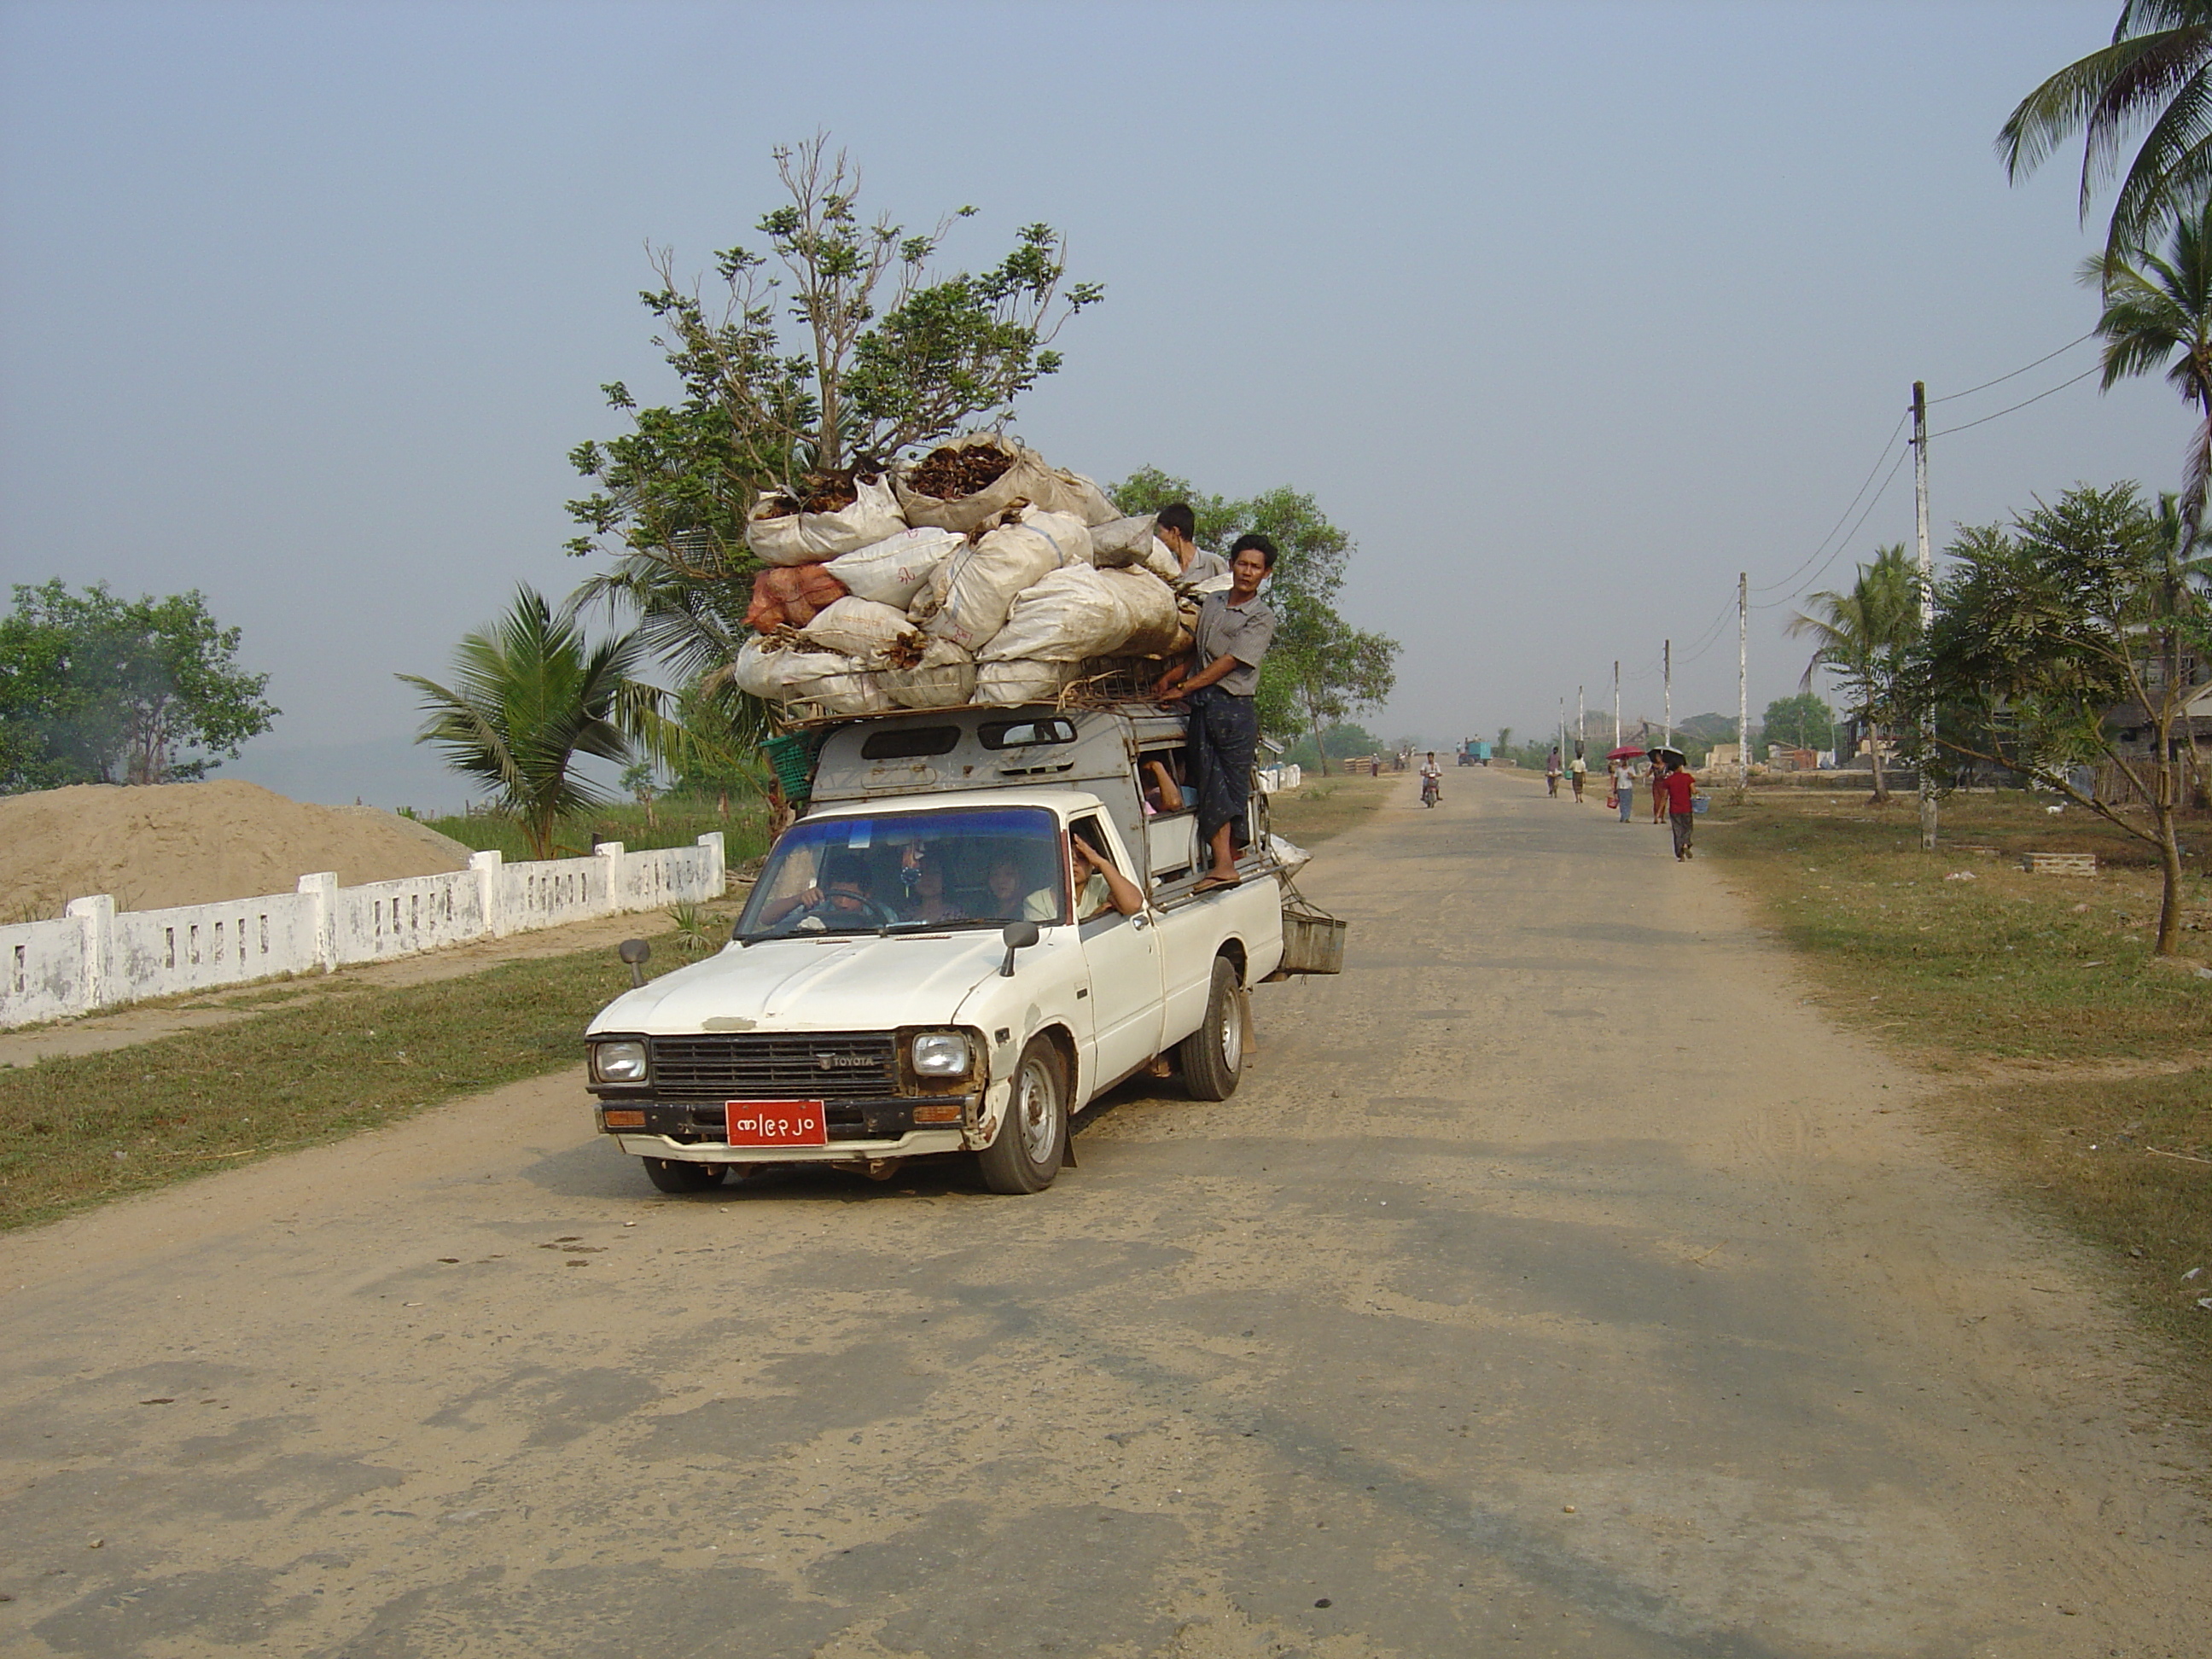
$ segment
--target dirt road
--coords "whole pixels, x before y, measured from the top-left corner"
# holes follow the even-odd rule
[[[11,1655],[679,1656],[1063,1654],[2138,1656],[2203,1652],[2212,1604],[2191,1443],[2147,1417],[2130,1344],[2082,1261],[2035,1235],[1947,1167],[1911,1124],[1911,1079],[1815,1018],[1710,865],[1674,866],[1660,832],[1507,777],[1455,773],[1432,813],[1402,797],[1326,852],[1304,885],[1354,919],[1350,974],[1258,994],[1263,1052],[1240,1095],[1216,1107],[1125,1091],[1079,1136],[1081,1166],[1038,1199],[992,1199],[957,1172],[872,1184],[833,1176],[671,1200],[592,1137],[574,1077],[515,1087],[388,1130],[0,1242],[0,1650]]]

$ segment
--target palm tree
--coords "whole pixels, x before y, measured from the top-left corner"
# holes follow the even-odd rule
[[[1875,805],[1886,805],[1890,796],[1881,761],[1881,731],[1896,671],[1919,630],[1918,575],[1900,543],[1878,549],[1872,564],[1862,566],[1849,593],[1824,591],[1808,596],[1819,615],[1794,614],[1785,630],[1792,636],[1810,635],[1817,647],[1801,680],[1801,690],[1809,689],[1814,674],[1824,666],[1837,676],[1845,688],[1850,710],[1867,729],[1872,756]]]
[[[1996,143],[2011,180],[2020,182],[2078,130],[2085,135],[2079,209],[2085,222],[2096,187],[2119,170],[2122,140],[2132,131],[2148,127],[2118,191],[2108,229],[2106,256],[2111,258],[2144,246],[2147,234],[2172,210],[2194,208],[2212,185],[2212,134],[2205,118],[2212,108],[2212,0],[2124,0],[2110,44],[2052,75],[2014,108]]]
[[[2173,216],[2165,257],[2146,252],[2126,258],[2106,252],[2085,260],[2080,275],[2084,285],[2098,288],[2105,302],[2096,331],[2104,337],[2101,386],[2108,390],[2121,380],[2165,368],[2167,380],[2201,416],[2185,465],[2180,508],[2191,543],[2203,517],[2208,477],[2212,476],[2212,198],[2193,211]]]
[[[556,830],[563,818],[608,799],[574,770],[578,757],[588,755],[620,763],[629,759],[634,740],[654,727],[663,694],[632,678],[646,660],[646,647],[635,631],[590,646],[572,605],[555,611],[540,593],[522,585],[507,615],[463,639],[455,653],[453,689],[414,675],[396,676],[418,690],[428,717],[416,740],[441,746],[451,768],[489,785],[499,805],[517,818],[533,858],[552,858]]]

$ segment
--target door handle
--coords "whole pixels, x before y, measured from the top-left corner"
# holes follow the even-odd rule
[[[1151,918],[1148,913],[1139,912],[1132,916],[1132,931],[1140,931],[1151,926]]]

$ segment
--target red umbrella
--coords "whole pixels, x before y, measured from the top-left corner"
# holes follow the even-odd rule
[[[1609,751],[1605,757],[1608,761],[1617,760],[1628,757],[1639,757],[1645,754],[1645,750],[1636,745],[1624,745]]]

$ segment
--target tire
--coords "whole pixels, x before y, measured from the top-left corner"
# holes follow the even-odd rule
[[[1063,1161],[1068,1127],[1068,1085],[1064,1056],[1048,1039],[1038,1036],[1024,1048],[1012,1075],[1007,1110],[994,1142],[977,1155],[981,1172],[990,1190],[1005,1195],[1041,1193],[1053,1182]]]
[[[727,1173],[726,1165],[646,1157],[641,1159],[647,1178],[654,1188],[665,1194],[685,1194],[704,1191],[720,1186]]]
[[[1215,958],[1206,1016],[1200,1029],[1182,1041],[1176,1052],[1188,1092],[1195,1099],[1212,1101],[1225,1100],[1237,1091],[1244,1063],[1245,1037],[1243,1002],[1237,969],[1226,957]]]

